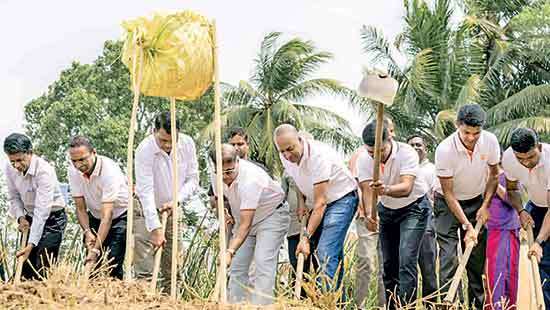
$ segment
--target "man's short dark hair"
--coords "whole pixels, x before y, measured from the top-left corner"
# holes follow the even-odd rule
[[[26,154],[32,153],[33,147],[31,141],[29,137],[23,134],[17,133],[13,133],[4,139],[4,152],[9,155],[13,155],[19,153],[28,153]]]
[[[510,144],[513,150],[514,151],[520,153],[526,153],[530,151],[538,145],[538,136],[536,132],[532,129],[528,128],[517,128],[512,132],[511,137]]]
[[[89,138],[86,137],[81,135],[78,135],[71,138],[69,145],[70,148],[75,148],[83,146],[87,148],[90,152],[94,151],[94,148]]]
[[[376,121],[373,121],[368,124],[367,124],[362,133],[362,138],[364,143],[368,146],[373,147],[375,144],[376,128]],[[389,137],[389,133],[387,127],[383,124],[382,138],[382,142],[384,143],[388,141]]]
[[[248,142],[248,135],[245,130],[241,127],[233,127],[229,132],[229,136],[228,134],[229,139],[233,138],[235,136],[240,136],[244,138],[244,140]]]
[[[169,111],[165,111],[160,113],[155,117],[154,124],[155,131],[157,131],[161,129],[161,128],[165,130],[167,134],[171,134],[171,114]],[[181,129],[179,121],[176,116],[176,122],[175,120],[177,132]]]
[[[481,127],[485,124],[486,118],[486,113],[480,105],[476,104],[469,104],[461,107],[457,114],[457,121],[459,125],[465,125],[473,127]]]
[[[406,140],[407,143],[409,143],[412,139],[417,138],[423,139],[422,140],[422,141],[425,145],[425,141],[424,137],[419,134],[412,134],[414,135],[410,135]]]

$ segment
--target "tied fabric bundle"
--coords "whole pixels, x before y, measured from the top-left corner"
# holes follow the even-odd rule
[[[122,61],[129,68],[134,86],[141,73],[140,93],[147,96],[173,97],[182,100],[193,100],[199,98],[209,87],[213,80],[214,69],[212,24],[205,17],[190,11],[184,11],[171,14],[154,14],[149,18],[143,17],[123,22],[122,25],[126,32],[126,36],[122,53]],[[141,51],[141,61],[134,62],[134,58],[138,56]],[[142,68],[138,67],[142,64]]]

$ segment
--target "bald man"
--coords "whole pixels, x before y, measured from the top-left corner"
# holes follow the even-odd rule
[[[235,222],[231,238],[225,254],[227,264],[230,268],[229,293],[229,299],[231,303],[247,302],[257,305],[264,305],[273,303],[274,292],[279,250],[288,231],[290,219],[288,205],[285,200],[285,194],[279,183],[275,181],[260,167],[244,159],[239,158],[236,148],[229,144],[222,144],[222,165],[223,185],[222,194],[228,199]],[[255,265],[254,281],[250,297],[248,292],[250,284],[249,269],[253,261]],[[218,193],[216,186],[214,171],[212,178],[214,193]],[[210,153],[211,160],[215,163],[215,150]]]
[[[300,193],[308,200],[313,201],[313,207],[305,230],[296,250],[297,253],[302,253],[307,257],[314,251],[322,272],[330,281],[318,281],[325,287],[329,289],[336,289],[340,286],[344,272],[343,259],[344,255],[343,250],[345,237],[358,205],[357,184],[350,172],[345,166],[343,161],[338,155],[336,151],[327,145],[314,140],[301,137],[293,126],[284,124],[276,128],[274,134],[274,140],[280,154],[280,158],[286,173],[293,178]],[[335,288],[331,285],[338,269],[339,273]],[[304,210],[299,209],[299,217],[303,214]]]

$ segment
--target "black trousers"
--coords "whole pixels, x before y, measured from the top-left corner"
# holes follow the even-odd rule
[[[107,236],[102,245],[102,254],[106,254],[112,268],[110,271],[110,276],[119,279],[123,279],[123,266],[126,248],[126,238],[127,218],[127,214],[125,213],[117,218],[112,220],[112,224]],[[99,230],[100,220],[88,213],[90,228],[95,234]]]
[[[465,244],[463,238],[465,231],[463,231],[460,224],[449,209],[443,195],[435,194],[434,209],[437,238],[438,243],[440,247],[440,287],[442,292],[445,293],[449,290],[449,283],[452,279],[458,267],[458,257],[457,248],[458,242],[461,242],[462,249],[465,249]],[[466,266],[468,282],[468,289],[469,303],[474,306],[474,309],[482,309],[484,304],[484,295],[483,278],[486,255],[487,230],[484,226],[478,236],[478,243],[473,249]],[[468,219],[472,225],[476,226],[476,214],[482,204],[483,200],[481,195],[472,199],[459,201],[459,203]],[[462,236],[458,235],[457,231],[460,227]],[[458,298],[463,297],[459,289]]]
[[[67,217],[64,210],[58,210],[60,211],[51,212],[45,223],[41,239],[36,246],[32,249],[27,261],[23,265],[21,277],[28,280],[36,280],[46,276],[47,269],[57,260],[64,231],[67,221]],[[28,222],[32,225],[32,217],[28,215],[24,216]]]

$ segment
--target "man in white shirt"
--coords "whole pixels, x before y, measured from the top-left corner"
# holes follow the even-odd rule
[[[422,240],[418,263],[421,271],[422,279],[422,294],[424,298],[431,296],[436,296],[435,292],[438,288],[436,274],[433,267],[436,266],[437,249],[436,242],[435,229],[433,217],[433,210],[430,210],[427,224],[427,228]],[[407,143],[414,148],[418,155],[420,164],[418,169],[417,178],[423,179],[426,186],[427,193],[431,206],[433,203],[433,195],[437,180],[435,169],[435,165],[428,160],[426,146],[424,139],[419,135],[413,135],[407,139]]]
[[[375,133],[376,129],[376,121],[368,124],[363,131],[362,137],[368,152],[361,153],[357,161],[357,174],[368,223],[367,228],[372,231],[376,231],[378,224],[372,216],[376,206],[380,218],[379,235],[384,269],[383,276],[387,302],[391,308],[397,307],[396,297],[404,304],[408,304],[416,299],[417,285],[417,266],[420,244],[425,231],[430,210],[429,201],[426,195],[427,189],[422,178],[417,178],[418,168],[418,156],[414,149],[405,143],[396,142],[390,139],[387,129],[383,126],[381,166],[381,177],[377,182],[373,182]],[[377,206],[372,205],[372,196],[374,190],[380,195],[380,201]],[[392,292],[396,292],[397,296],[391,297]]]
[[[358,308],[363,309],[367,300],[371,295],[370,289],[371,287],[371,277],[375,276],[376,280],[377,302],[376,306],[380,307],[384,307],[386,303],[385,292],[382,276],[383,268],[381,250],[379,246],[379,235],[378,231],[369,231],[366,226],[366,214],[363,213],[365,209],[362,204],[362,199],[359,199],[359,204],[357,217],[355,220],[355,226],[357,234],[357,242],[355,254],[356,258],[356,291],[355,301]],[[352,154],[348,163],[348,167],[354,177],[357,178],[357,160],[360,154],[367,151],[365,145],[362,145]],[[392,119],[385,115],[384,120],[384,126],[388,129],[389,139],[393,140],[395,136],[395,127]]]
[[[76,136],[71,139],[69,147],[69,155],[72,164],[68,170],[71,193],[76,206],[76,215],[84,235],[84,241],[88,251],[86,262],[97,263],[102,256],[111,265],[110,276],[121,280],[123,276],[123,264],[126,247],[127,208],[128,194],[127,179],[118,165],[111,159],[97,154],[89,139],[83,136]]]
[[[169,112],[163,112],[156,117],[154,123],[154,132],[143,140],[139,145],[136,151],[135,160],[136,186],[135,190],[140,202],[136,207],[134,226],[135,241],[134,266],[137,278],[151,278],[156,249],[167,244],[163,249],[160,273],[162,274],[161,286],[164,292],[169,292],[171,287],[172,239],[176,237],[181,245],[181,233],[172,231],[172,167],[171,121]],[[198,165],[194,142],[189,136],[179,132],[181,123],[176,119],[177,148],[178,192],[178,204],[184,205],[191,199],[198,187],[199,180]],[[165,235],[163,235],[159,214],[163,212],[169,213]]]
[[[482,278],[484,272],[486,240],[486,229],[482,229],[479,237],[474,228],[478,220],[485,224],[489,216],[488,208],[498,185],[498,165],[500,157],[500,147],[496,136],[482,129],[486,119],[486,114],[478,104],[464,105],[458,110],[456,123],[457,131],[440,143],[436,150],[435,159],[436,173],[440,182],[435,191],[434,209],[437,238],[440,249],[440,272],[439,285],[445,294],[458,266],[457,244],[460,239],[456,231],[460,228],[465,235],[462,241],[462,248],[466,247],[466,242],[472,242],[476,244],[471,254],[466,267],[468,279],[468,294],[470,303],[477,309],[482,309],[484,302],[484,288]]]
[[[7,179],[9,210],[9,214],[18,221],[20,231],[29,230],[27,246],[17,252],[16,256],[25,258],[26,262],[23,266],[22,277],[26,279],[39,279],[44,276],[52,261],[57,259],[67,219],[65,212],[65,204],[60,189],[55,170],[50,164],[35,154],[30,139],[23,134],[12,133],[4,141],[4,151],[8,157],[10,164],[6,165],[5,174]]]
[[[237,151],[239,158],[247,160],[255,164],[261,168],[269,174],[268,169],[261,163],[257,161],[252,160],[249,156],[250,151],[249,142],[249,137],[243,128],[239,127],[235,127],[229,131],[228,136],[227,143],[235,147]],[[231,232],[233,227],[234,221],[229,204],[227,199],[224,199],[224,204],[226,216],[226,231],[230,232],[226,236],[227,240],[226,244],[228,244],[231,237]],[[212,209],[217,216],[216,205],[216,198],[213,193],[212,185],[211,184],[208,194],[210,198],[210,204]]]
[[[535,241],[529,251],[529,255],[535,255],[539,261],[539,271],[542,283],[545,302],[547,309],[550,304],[550,244],[548,240],[550,233],[550,212],[546,212],[550,206],[550,144],[540,143],[538,136],[534,130],[526,128],[517,128],[512,133],[509,148],[503,153],[502,165],[506,175],[507,191],[512,205],[518,212],[522,226],[534,225],[534,233]],[[523,209],[519,183],[527,190],[529,200]]]
[[[278,256],[279,251],[289,227],[289,215],[288,205],[284,199],[284,192],[279,183],[275,181],[262,169],[256,165],[244,159],[239,159],[236,148],[228,144],[222,144],[222,162],[223,194],[229,201],[235,221],[232,237],[225,253],[227,265],[230,269],[231,276],[229,282],[229,299],[231,303],[247,302],[257,305],[264,305],[273,303]],[[247,296],[250,285],[249,271],[252,261],[255,265],[254,280],[251,296]],[[212,172],[212,179],[214,186],[214,193],[218,192],[215,181],[216,174]],[[211,159],[215,164],[215,149],[210,154]]]
[[[357,208],[358,201],[357,192],[357,184],[350,172],[334,150],[321,142],[300,137],[295,127],[284,124],[277,127],[274,132],[274,140],[280,154],[280,158],[286,173],[293,178],[301,194],[314,203],[306,228],[296,250],[297,253],[302,253],[307,257],[312,253],[317,255],[322,273],[330,279],[338,276],[336,286],[332,288],[330,281],[320,281],[322,285],[334,290],[340,286],[344,272],[343,260],[344,256],[343,249],[346,234]],[[335,275],[338,270],[340,275]]]

